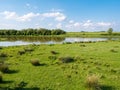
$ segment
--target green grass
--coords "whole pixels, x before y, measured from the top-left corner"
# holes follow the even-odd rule
[[[120,41],[107,41],[105,42],[82,43],[65,44],[41,45],[34,45],[20,46],[4,47],[0,49],[0,53],[4,53],[8,56],[6,57],[0,57],[0,60],[4,60],[7,65],[8,65],[9,69],[9,73],[2,73],[1,71],[3,83],[0,83],[0,87],[3,88],[8,88],[12,89],[19,88],[23,88],[27,90],[79,90],[85,90],[88,88],[84,85],[86,84],[86,80],[89,75],[95,75],[100,77],[99,80],[100,88],[102,88],[102,90],[120,90]],[[69,63],[61,63],[58,59],[62,57],[71,57],[75,60],[74,61]],[[40,64],[39,66],[35,66],[30,63],[30,60],[39,60]],[[18,52],[24,50],[25,53],[21,54],[18,54]],[[54,54],[50,52],[53,51],[58,53]],[[26,48],[30,50],[31,51],[25,51]]]

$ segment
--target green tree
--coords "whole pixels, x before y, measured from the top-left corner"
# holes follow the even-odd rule
[[[113,28],[109,28],[107,32],[108,32],[109,35],[112,35],[113,31]]]

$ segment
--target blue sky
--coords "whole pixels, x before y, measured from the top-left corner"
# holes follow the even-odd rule
[[[113,31],[120,31],[120,11],[119,13],[120,7],[120,0],[0,0],[0,29],[15,29],[34,28],[47,28],[49,29],[60,28],[66,31],[73,31],[71,32],[78,31],[105,31],[109,28],[111,27],[115,30]]]

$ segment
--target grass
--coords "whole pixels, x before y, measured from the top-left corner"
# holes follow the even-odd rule
[[[100,88],[103,90],[120,90],[120,41],[108,41],[104,42],[93,42],[83,43],[85,42],[80,43],[64,44],[44,45],[33,45],[21,46],[3,47],[0,50],[0,52],[4,52],[8,56],[6,57],[0,57],[0,60],[4,60],[4,61],[8,66],[9,64],[9,69],[17,72],[13,73],[2,73],[4,83],[0,83],[0,87],[3,88],[8,88],[13,89],[17,88],[19,90],[18,88],[22,88],[30,90],[41,90],[86,90],[87,88],[85,87],[86,81],[86,77],[89,75],[97,75],[100,77],[98,81],[100,84]],[[75,60],[74,61],[70,63],[59,63],[59,58],[61,57],[73,57],[71,58]],[[37,60],[40,60],[40,66],[36,67],[31,65],[30,60],[36,59],[37,57]],[[23,54],[22,55],[18,54],[18,52],[25,49],[27,46],[27,51]],[[57,52],[59,54],[53,54]]]
[[[2,75],[0,75],[0,83],[2,83],[3,79]]]
[[[37,66],[41,65],[40,64],[39,60],[35,59],[30,61],[32,65]]]
[[[101,90],[100,87],[99,81],[99,77],[96,75],[89,75],[86,80],[86,86],[87,86],[89,90]]]

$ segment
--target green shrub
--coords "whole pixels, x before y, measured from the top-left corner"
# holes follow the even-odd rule
[[[55,51],[51,51],[52,54],[59,54]]]
[[[87,76],[86,82],[86,86],[90,89],[95,90],[100,90],[99,80],[98,76],[94,75],[91,75]]]
[[[4,64],[0,64],[0,71],[4,73],[7,73],[9,70],[8,65]]]
[[[117,51],[118,50],[112,49],[109,51],[116,53]]]
[[[0,48],[1,49],[2,49],[1,45]]]
[[[2,52],[1,54],[0,52],[0,57],[7,57],[7,54],[6,54]]]
[[[70,57],[60,57],[59,60],[63,63],[67,63],[75,61],[74,60],[74,58]]]
[[[19,56],[20,55],[25,54],[25,51],[23,50],[19,50],[21,51],[18,51]]]
[[[23,49],[27,52],[31,52],[35,49],[28,47]]]
[[[39,66],[40,65],[39,60],[35,59],[30,61],[32,65],[37,66]]]
[[[1,74],[0,77],[0,84],[3,80],[3,78]]]
[[[56,60],[58,58],[55,56],[49,56],[48,58],[51,60]]]

